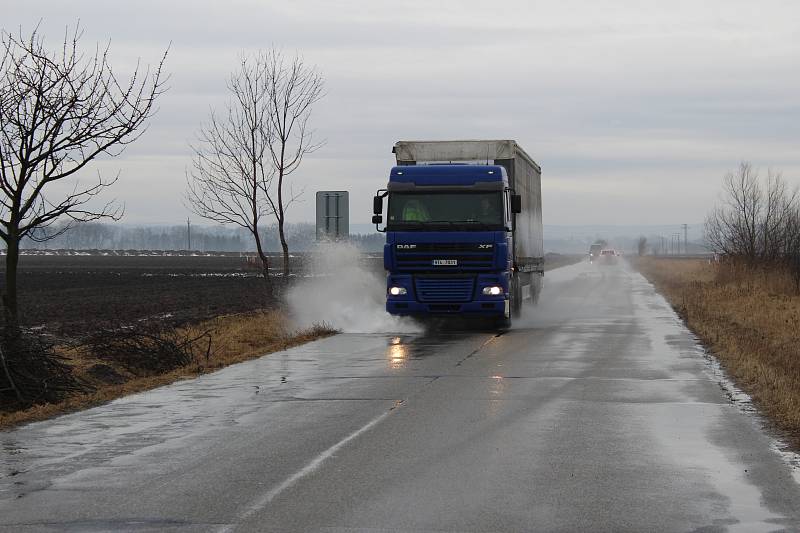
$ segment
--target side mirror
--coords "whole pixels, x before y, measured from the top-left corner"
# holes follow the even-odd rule
[[[378,214],[374,214],[372,218],[372,223],[375,224],[381,224],[382,222],[382,215]]]
[[[380,196],[375,196],[373,200],[373,214],[378,215],[382,214],[382,210],[383,206],[382,197]]]
[[[512,213],[521,213],[522,209],[521,196],[514,193],[511,197],[511,209]]]

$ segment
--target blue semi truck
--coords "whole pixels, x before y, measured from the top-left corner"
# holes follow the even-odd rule
[[[384,266],[387,272],[387,311],[392,314],[417,316],[452,315],[484,317],[502,327],[509,327],[513,317],[518,316],[525,302],[537,302],[543,273],[543,248],[541,202],[541,169],[514,140],[473,140],[469,141],[399,141],[393,148],[397,163],[391,170],[387,187],[378,191],[374,199],[373,220],[379,231],[385,231]],[[384,225],[384,199],[387,205]]]

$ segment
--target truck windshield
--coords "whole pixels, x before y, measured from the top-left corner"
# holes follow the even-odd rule
[[[391,193],[389,197],[387,226],[406,229],[437,226],[441,226],[445,229],[475,229],[475,226],[488,229],[501,229],[504,223],[503,210],[503,197],[501,192],[461,192]]]

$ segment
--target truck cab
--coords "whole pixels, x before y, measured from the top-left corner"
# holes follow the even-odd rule
[[[384,247],[384,266],[387,271],[387,311],[392,314],[407,315],[450,313],[466,313],[508,317],[510,313],[509,293],[513,247],[512,224],[512,194],[504,168],[492,165],[427,165],[423,166],[400,166],[392,168],[387,189],[388,203],[386,222],[387,241]]]

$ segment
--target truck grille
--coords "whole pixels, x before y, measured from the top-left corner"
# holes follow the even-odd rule
[[[403,269],[425,269],[425,270],[454,268],[479,270],[493,268],[494,249],[479,249],[477,244],[461,244],[443,243],[441,244],[420,244],[411,249],[395,248],[395,255],[398,268]],[[433,260],[455,260],[458,264],[454,266],[433,266]]]
[[[461,277],[459,278],[416,278],[415,282],[416,294],[419,301],[424,302],[466,302],[471,300],[474,292],[474,278],[470,277]]]

